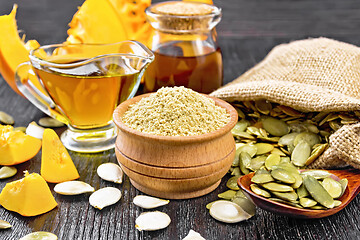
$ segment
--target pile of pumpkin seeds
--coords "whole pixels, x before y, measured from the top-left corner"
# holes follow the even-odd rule
[[[288,162],[283,162],[277,165],[273,165],[270,169],[261,168],[255,172],[251,180],[254,183],[250,185],[251,190],[255,193],[270,200],[286,204],[300,208],[306,208],[318,210],[334,208],[340,205],[341,201],[337,200],[342,196],[346,189],[347,185],[347,179],[342,179],[338,181],[332,178],[330,172],[323,170],[306,170],[300,173],[294,165]]]
[[[264,166],[268,168],[273,165],[279,164],[282,161],[290,162],[300,168],[304,168],[315,160],[328,148],[329,136],[343,125],[359,122],[360,116],[360,111],[333,113],[335,112],[312,112],[306,113],[300,112],[292,108],[263,100],[256,101],[248,101],[233,103],[238,113],[239,121],[232,130],[236,143],[236,155],[230,171],[234,175],[248,174],[257,170]]]

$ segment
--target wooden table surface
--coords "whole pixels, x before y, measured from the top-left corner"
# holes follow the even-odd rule
[[[226,190],[224,184],[227,176],[215,191],[202,197],[188,200],[174,200],[158,210],[166,212],[173,220],[167,229],[151,232],[140,232],[134,228],[135,219],[143,210],[131,203],[133,197],[142,193],[132,187],[127,177],[121,186],[100,180],[96,173],[97,165],[106,162],[116,162],[114,150],[88,155],[69,152],[80,174],[80,180],[87,182],[97,189],[107,186],[119,187],[123,196],[119,203],[99,211],[88,205],[88,194],[73,197],[61,196],[53,192],[59,206],[48,213],[35,217],[24,217],[0,207],[0,218],[8,221],[14,226],[10,229],[0,231],[0,239],[17,239],[33,231],[47,231],[55,233],[61,239],[183,239],[192,228],[208,240],[225,239],[360,239],[360,197],[358,196],[342,211],[336,215],[321,219],[309,220],[301,220],[277,215],[258,209],[256,215],[249,220],[235,224],[224,224],[212,218],[205,207],[206,204],[217,199],[217,194]],[[360,45],[360,2],[355,0],[243,0],[215,0],[215,4],[223,8],[223,20],[217,28],[224,61],[225,82],[229,82],[264,58],[275,45],[303,38],[324,36]],[[42,44],[62,42],[66,37],[67,24],[83,0],[27,0],[17,2],[19,6],[17,18],[19,27],[27,35],[27,39],[36,39]],[[45,115],[26,100],[13,92],[4,80],[0,78],[0,111],[4,111],[14,116],[16,120],[15,126],[25,126],[32,121],[36,121]],[[18,173],[12,178],[0,181],[0,190],[8,182],[22,178],[22,171],[40,172],[40,152],[36,157],[25,163],[18,165]],[[14,1],[0,0],[0,14],[9,14]],[[50,184],[51,190],[54,185]]]

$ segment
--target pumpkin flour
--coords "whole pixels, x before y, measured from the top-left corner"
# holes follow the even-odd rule
[[[156,92],[134,104],[129,106],[129,108],[123,115],[122,120],[126,125],[136,130],[146,133],[165,136],[188,136],[205,134],[219,129],[227,124],[230,119],[230,114],[223,108],[215,105],[215,101],[190,89],[183,87],[163,87]]]

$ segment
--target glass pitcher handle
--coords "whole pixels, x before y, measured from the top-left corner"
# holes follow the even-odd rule
[[[17,67],[15,75],[15,80],[17,87],[22,94],[34,105],[39,109],[48,115],[66,124],[69,122],[63,116],[58,109],[55,104],[51,99],[33,70],[30,62],[24,62]]]

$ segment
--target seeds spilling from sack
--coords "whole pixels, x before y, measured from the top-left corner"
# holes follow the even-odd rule
[[[282,162],[282,163],[272,166],[272,170],[266,170],[264,167],[256,171],[251,180],[253,183],[250,187],[253,192],[270,200],[290,205],[298,208],[321,209],[328,209],[336,207],[340,205],[341,201],[337,200],[342,196],[346,189],[347,185],[347,180],[345,179],[338,181],[332,178],[329,172],[322,170],[308,170],[300,173],[295,166],[287,162]]]
[[[268,170],[272,170],[272,166],[282,162],[292,162],[296,167],[302,168],[312,163],[328,148],[329,136],[344,125],[359,122],[360,118],[360,111],[335,113],[317,112],[303,113],[289,107],[269,102],[265,100],[258,100],[256,101],[246,101],[233,104],[237,111],[240,119],[234,128],[232,129],[232,133],[236,141],[236,155],[230,171],[234,175],[246,174],[257,170],[264,166]]]

